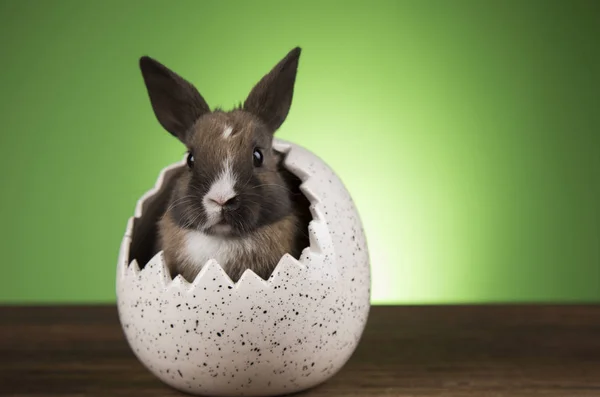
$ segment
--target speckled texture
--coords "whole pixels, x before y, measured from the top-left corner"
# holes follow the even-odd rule
[[[287,153],[286,166],[302,178],[302,189],[312,203],[313,220],[310,225],[311,242],[298,261],[288,255],[284,256],[268,281],[263,280],[248,270],[235,285],[214,260],[209,261],[192,284],[180,277],[170,280],[160,252],[141,270],[136,262],[128,263],[129,251],[134,225],[150,205],[162,186],[184,162],[177,163],[163,170],[155,187],[139,200],[135,214],[129,221],[120,251],[117,273],[117,299],[120,318],[127,340],[138,358],[155,375],[173,387],[193,394],[219,396],[265,396],[285,394],[310,388],[327,380],[342,368],[356,348],[368,318],[370,299],[370,271],[366,240],[356,208],[344,185],[331,169],[317,156],[297,145],[277,139],[275,149]]]

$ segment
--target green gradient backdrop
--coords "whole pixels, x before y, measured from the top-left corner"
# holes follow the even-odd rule
[[[183,147],[160,128],[153,115],[137,65],[138,56],[149,53],[195,83],[211,105],[230,106],[243,99],[254,83],[296,44],[304,48],[291,115],[278,134],[312,150],[335,168],[354,197],[364,222],[372,257],[373,304],[511,301],[600,301],[600,45],[600,2],[590,1],[328,1],[48,1],[0,1],[1,73],[0,88],[2,192],[0,204],[2,265],[0,302],[78,302],[113,301],[116,258],[124,228],[138,198],[154,184],[159,169],[183,156]]]

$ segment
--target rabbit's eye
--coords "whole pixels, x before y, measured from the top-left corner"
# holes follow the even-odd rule
[[[264,158],[262,153],[259,148],[254,148],[253,155],[253,159],[254,165],[255,167],[259,167],[263,164]]]
[[[193,168],[194,164],[194,157],[192,153],[188,153],[187,160],[187,164],[189,168]]]

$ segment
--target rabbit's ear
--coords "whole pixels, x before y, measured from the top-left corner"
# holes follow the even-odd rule
[[[160,124],[169,132],[185,144],[189,138],[190,130],[199,117],[211,111],[204,99],[193,85],[157,61],[147,56],[143,56],[139,59],[139,64],[153,110]]]
[[[286,119],[291,105],[301,48],[297,47],[292,50],[267,74],[254,86],[247,98],[243,106],[244,110],[248,111],[261,119],[268,126],[272,133],[276,131]]]

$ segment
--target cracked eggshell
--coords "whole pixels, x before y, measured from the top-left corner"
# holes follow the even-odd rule
[[[285,165],[302,179],[301,189],[310,201],[313,218],[309,226],[310,243],[298,261],[289,255],[283,256],[269,280],[263,280],[250,270],[246,271],[237,283],[233,283],[215,260],[210,260],[191,284],[179,276],[171,280],[161,252],[156,253],[141,270],[137,260],[131,259],[137,234],[150,233],[155,222],[152,213],[165,200],[169,184],[185,166],[183,160],[162,170],[155,187],[138,201],[134,217],[129,220],[120,251],[117,269],[117,300],[120,320],[129,345],[140,361],[157,377],[172,387],[191,394],[218,396],[271,396],[301,391],[325,382],[342,368],[355,350],[365,327],[370,307],[370,269],[366,240],[357,210],[348,192],[339,178],[320,158],[298,145],[276,139],[273,147],[286,155]]]

